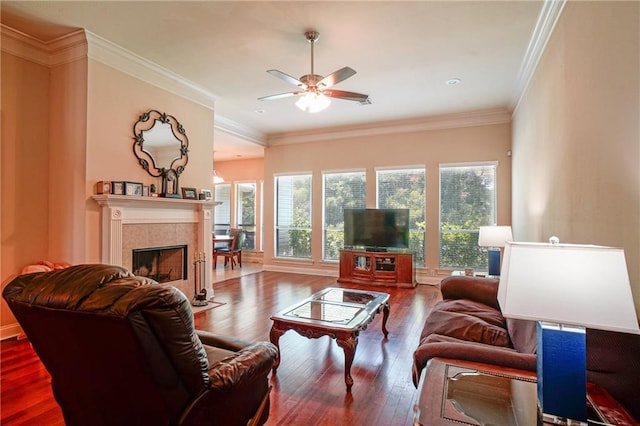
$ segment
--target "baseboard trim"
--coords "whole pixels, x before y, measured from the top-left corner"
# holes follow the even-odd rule
[[[0,340],[5,340],[11,338],[18,337],[23,334],[22,330],[18,323],[12,323],[14,324],[5,325],[0,328]]]
[[[329,276],[339,278],[339,269],[337,264],[331,267],[322,268],[314,267],[310,267],[306,264],[301,265],[289,263],[290,264],[263,264],[263,271],[267,271],[287,273],[315,275],[316,276]],[[444,275],[438,273],[434,274],[426,268],[414,267],[415,273],[415,279],[417,284],[439,286],[442,279],[448,276],[448,274]]]
[[[301,274],[321,276],[329,276],[337,278],[338,276],[338,272],[336,269],[320,268],[311,268],[307,266],[276,265],[274,264],[263,264],[263,270],[266,271],[279,272],[286,273]]]

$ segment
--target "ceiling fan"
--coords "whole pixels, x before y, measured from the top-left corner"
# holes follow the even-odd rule
[[[317,112],[326,108],[330,103],[329,98],[333,98],[358,102],[363,105],[372,104],[368,95],[359,93],[340,90],[330,89],[335,85],[356,74],[356,71],[349,67],[344,67],[325,77],[314,73],[314,45],[319,37],[319,33],[315,31],[306,31],[305,37],[311,46],[311,73],[304,75],[298,79],[279,70],[273,69],[266,71],[270,74],[286,82],[290,83],[299,87],[299,90],[278,94],[266,96],[257,99],[261,101],[278,99],[295,96],[302,96],[295,104],[301,109],[308,112]]]

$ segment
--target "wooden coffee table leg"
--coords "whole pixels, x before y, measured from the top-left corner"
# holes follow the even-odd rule
[[[388,331],[386,327],[386,325],[390,312],[390,307],[389,303],[385,303],[383,307],[383,313],[382,330],[385,337],[389,336],[388,335]]]
[[[350,334],[345,336],[338,336],[336,340],[339,347],[343,348],[345,356],[345,380],[346,388],[347,392],[351,392],[351,389],[354,382],[351,376],[350,371],[354,358],[358,340],[356,334]]]
[[[278,327],[275,321],[270,331],[270,339],[271,343],[275,345],[277,349],[277,356],[272,369],[273,373],[276,373],[277,368],[279,367],[280,361],[280,356],[279,339],[282,334],[286,331]]]

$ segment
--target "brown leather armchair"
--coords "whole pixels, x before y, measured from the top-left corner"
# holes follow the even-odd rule
[[[62,270],[18,276],[4,288],[3,296],[50,374],[53,394],[61,407],[66,425],[232,425],[261,424],[267,421],[269,410],[269,390],[268,375],[277,356],[277,348],[269,342],[250,343],[231,337],[194,330],[192,311],[184,294],[175,288],[133,275],[124,268],[106,265],[79,265]]]

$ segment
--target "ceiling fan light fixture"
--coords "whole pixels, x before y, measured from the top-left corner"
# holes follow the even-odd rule
[[[331,102],[329,98],[322,93],[307,92],[306,94],[302,95],[296,103],[296,106],[303,111],[311,113],[316,113],[321,111],[325,109],[329,106]]]
[[[259,101],[270,100],[296,96],[300,96],[296,104],[301,110],[311,113],[315,113],[323,110],[330,105],[330,98],[359,102],[363,105],[372,103],[366,94],[330,89],[337,84],[356,74],[356,70],[346,66],[326,76],[315,74],[314,69],[314,44],[318,39],[319,33],[315,31],[306,31],[305,36],[311,47],[311,69],[310,73],[302,76],[299,79],[276,69],[267,70],[267,72],[275,77],[298,87],[298,90],[289,92],[266,96],[258,98]]]
[[[224,179],[223,177],[218,175],[214,169],[213,171],[213,179],[212,177],[213,184],[217,184],[224,183]]]

